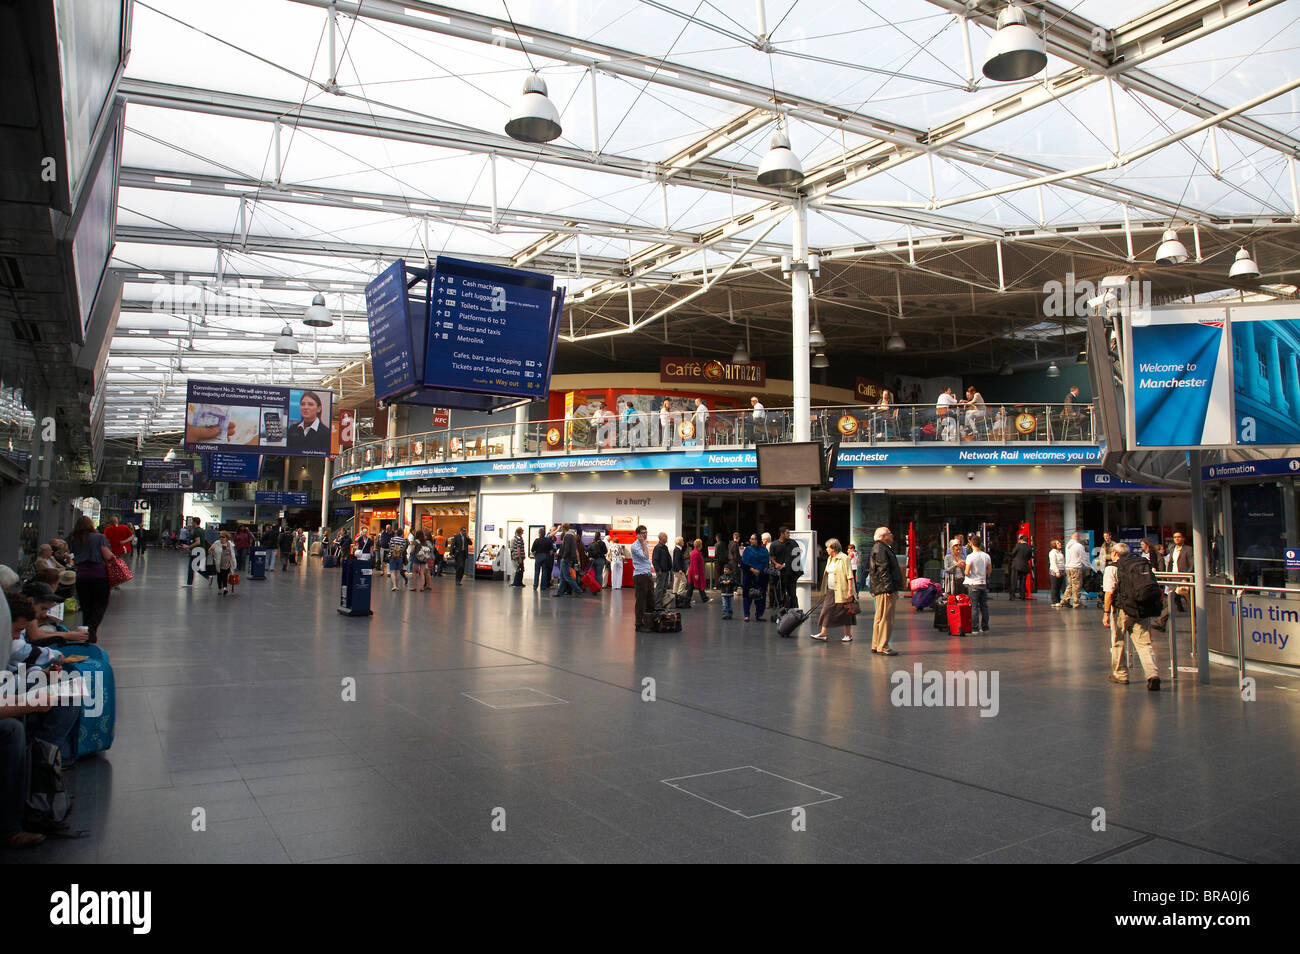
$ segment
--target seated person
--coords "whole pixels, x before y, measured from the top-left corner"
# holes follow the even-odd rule
[[[20,594],[7,593],[6,597],[11,621],[11,648],[7,658],[7,671],[17,677],[22,666],[26,667],[26,685],[16,687],[21,692],[39,687],[41,671],[53,677],[65,670],[76,671],[71,665],[65,664],[63,654],[54,648],[34,646],[26,640],[27,627],[35,628],[36,610],[31,600]],[[74,741],[81,714],[79,700],[64,702],[55,699],[48,711],[29,720],[28,731],[32,737],[57,746],[64,764],[71,764],[75,759]]]
[[[35,627],[40,633],[27,632],[27,640],[30,645],[40,647],[87,643],[88,633],[81,631],[70,631],[61,618],[51,615],[50,611],[61,606],[62,602],[47,583],[32,580],[23,587],[23,595],[31,599],[36,611]]]
[[[994,417],[992,429],[992,437],[996,440],[1004,440],[1008,439],[1010,435],[1008,414],[1004,406],[999,408]]]

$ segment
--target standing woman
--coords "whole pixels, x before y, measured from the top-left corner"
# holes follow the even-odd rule
[[[698,588],[702,602],[709,602],[706,590],[706,580],[703,549],[703,541],[697,537],[689,556],[689,564],[687,573],[688,589],[688,599],[693,599],[694,591]]]
[[[84,622],[88,629],[90,643],[96,643],[98,631],[108,606],[111,589],[108,581],[106,561],[114,559],[111,547],[103,534],[95,532],[93,522],[90,517],[83,514],[77,521],[69,539],[71,552],[76,565],[76,583],[77,597],[82,609]]]
[[[944,565],[945,593],[949,595],[958,595],[964,592],[963,584],[965,567],[965,558],[961,538],[954,538],[950,544],[949,552],[946,556]]]
[[[768,569],[770,562],[770,555],[766,547],[762,546],[757,535],[753,533],[741,556],[741,563],[744,571],[742,581],[743,591],[744,621],[748,622],[750,618],[751,601],[756,604],[755,619],[761,619],[766,609],[766,596],[768,585]]]
[[[406,561],[407,543],[403,535],[393,534],[388,550],[388,570],[391,581],[391,591],[397,591],[399,574],[405,581],[406,577],[405,565]]]
[[[514,579],[512,585],[516,587],[523,587],[524,562],[525,558],[524,535],[523,527],[519,527],[512,538],[511,543],[511,555],[515,565]]]
[[[209,552],[212,560],[211,566],[216,572],[219,595],[223,596],[227,594],[229,573],[237,567],[237,556],[229,532],[224,530],[220,532],[218,540],[212,545]]]
[[[431,585],[428,569],[428,562],[432,551],[426,540],[423,530],[418,530],[415,534],[411,552],[411,584],[410,589],[414,591],[423,591]]]
[[[594,570],[598,584],[601,588],[605,588],[605,571],[607,563],[608,547],[606,543],[602,538],[601,532],[596,530],[593,542],[587,548],[587,552],[591,565]]]
[[[624,555],[622,545],[613,542],[609,547],[610,587],[614,589],[622,589]]]
[[[1052,607],[1059,608],[1061,603],[1061,596],[1065,578],[1065,558],[1062,541],[1054,538],[1051,542],[1049,553],[1049,572],[1051,584],[1050,601]]]
[[[856,585],[850,562],[846,554],[842,552],[840,542],[833,537],[825,543],[828,559],[825,575],[824,598],[819,622],[820,630],[811,637],[823,641],[827,640],[829,626],[843,626],[842,642],[849,642],[854,640],[853,628],[855,617],[854,609],[858,599]]]

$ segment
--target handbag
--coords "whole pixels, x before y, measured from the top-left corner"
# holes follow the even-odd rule
[[[116,557],[110,562],[106,563],[107,576],[110,586],[114,588],[133,579],[133,574],[120,557]]]
[[[842,605],[846,613],[851,616],[856,616],[860,611],[860,605],[858,601],[856,593],[851,595],[849,599]]]
[[[228,581],[231,586],[239,585],[240,579],[238,572],[231,572],[228,577]]]

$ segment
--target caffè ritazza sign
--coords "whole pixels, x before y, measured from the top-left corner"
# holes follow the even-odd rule
[[[661,357],[661,383],[690,383],[720,385],[750,385],[761,388],[765,385],[765,364],[761,361],[744,364],[684,357]]]

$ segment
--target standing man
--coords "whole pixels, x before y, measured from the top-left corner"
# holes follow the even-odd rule
[[[118,523],[116,518],[110,517],[102,533],[108,541],[114,555],[120,557],[128,555],[128,542],[133,534],[128,524]]]
[[[237,568],[239,572],[246,572],[248,567],[248,557],[254,541],[251,533],[246,526],[241,525],[234,538],[237,560]]]
[[[732,533],[732,538],[727,550],[728,564],[732,571],[733,579],[740,580],[741,550],[740,533],[736,531]]]
[[[390,522],[382,525],[378,541],[378,550],[376,561],[380,569],[381,575],[387,576],[387,568],[388,552],[391,547],[393,535]]]
[[[991,560],[987,553],[982,550],[980,537],[972,535],[969,541],[971,552],[966,559],[964,583],[971,603],[972,623],[972,633],[989,633],[988,582],[991,567]]]
[[[1025,599],[1025,585],[1029,570],[1032,551],[1026,535],[1020,534],[1011,555],[1011,586],[1010,599]]]
[[[673,441],[673,417],[669,399],[665,398],[662,404],[659,416],[662,446],[666,449],[671,448]]]
[[[779,529],[778,540],[770,546],[769,551],[777,582],[777,596],[774,607],[773,620],[777,620],[784,611],[798,606],[795,588],[795,581],[798,575],[792,567],[795,545],[790,539],[790,529],[784,526]]]
[[[1164,570],[1172,573],[1189,574],[1193,572],[1192,549],[1186,544],[1184,534],[1180,531],[1173,534],[1173,547],[1166,556]],[[1162,632],[1166,630],[1169,614],[1175,599],[1180,612],[1185,612],[1186,606],[1185,601],[1190,592],[1189,587],[1184,584],[1172,587],[1165,602],[1159,617],[1154,624],[1154,628]]]
[[[433,539],[434,561],[434,576],[442,576],[445,569],[446,559],[447,540],[443,532],[442,528],[437,528]]]
[[[568,523],[562,525],[562,535],[559,547],[559,584],[553,598],[563,597],[571,592],[576,596],[581,596],[581,591],[578,587],[574,576],[579,560],[577,537]]]
[[[551,581],[554,562],[554,541],[543,527],[531,547],[531,553],[535,562],[534,581],[533,589],[538,589],[540,579],[542,590],[549,590]]]
[[[293,536],[287,527],[281,526],[276,539],[278,553],[280,561],[280,567],[281,571],[287,571],[292,552],[293,542]],[[365,531],[363,527],[362,536],[369,546],[369,538],[365,536]]]
[[[462,526],[457,534],[451,540],[451,554],[455,569],[455,577],[456,585],[462,585],[462,581],[465,574],[466,564],[471,546],[471,542],[466,533],[467,528]]]
[[[519,526],[511,540],[511,556],[515,566],[515,572],[513,581],[511,585],[515,587],[523,587],[524,563],[525,558],[524,539],[524,529]]]
[[[1148,691],[1159,691],[1161,683],[1151,639],[1150,630],[1152,619],[1161,611],[1162,593],[1149,562],[1131,553],[1127,545],[1121,542],[1115,545],[1113,552],[1118,553],[1114,605],[1119,609],[1118,623],[1112,640],[1110,681],[1126,685],[1129,681],[1124,655],[1124,638],[1131,638],[1146,676]]]
[[[594,570],[598,584],[601,588],[605,588],[605,572],[607,561],[608,548],[599,530],[596,530],[593,542],[588,547],[587,551],[591,565]]]
[[[640,524],[636,529],[636,538],[630,548],[633,570],[635,601],[635,630],[639,632],[645,629],[654,610],[654,573],[652,563],[647,550],[647,528]]]
[[[658,542],[652,553],[652,564],[655,575],[654,590],[654,608],[658,610],[664,608],[666,596],[669,590],[673,575],[673,561],[668,546],[668,538],[666,533],[660,532],[658,536]]]
[[[694,432],[694,438],[698,445],[706,444],[706,433],[709,416],[709,411],[702,397],[697,397],[693,416]]]
[[[1079,413],[1077,407],[1080,392],[1078,386],[1072,386],[1065,397],[1062,415],[1062,439],[1068,438],[1069,429],[1077,424],[1079,420]]]
[[[1070,542],[1066,545],[1065,556],[1065,566],[1068,583],[1066,592],[1062,599],[1062,604],[1069,603],[1076,609],[1081,606],[1081,597],[1083,578],[1085,569],[1089,564],[1089,557],[1086,547],[1082,544],[1079,532],[1072,533]]]
[[[764,407],[756,396],[751,396],[750,400],[752,413],[749,425],[750,429],[749,440],[750,445],[756,443],[760,432],[766,430],[766,411]]]
[[[882,526],[876,529],[874,536],[874,544],[870,555],[869,582],[874,601],[873,639],[872,649],[873,653],[890,656],[899,655],[890,645],[898,599],[897,594],[903,583],[896,555],[892,549],[894,537],[890,528]]]

